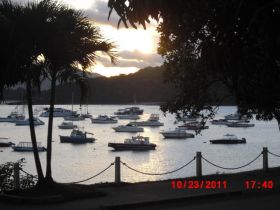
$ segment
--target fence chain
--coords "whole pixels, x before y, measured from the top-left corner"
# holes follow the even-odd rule
[[[143,172],[138,170],[131,167],[125,163],[121,161],[122,164],[128,168],[136,172],[146,175],[164,175],[173,173],[178,171],[189,165],[191,163],[197,158],[195,156],[193,159],[185,164],[179,168],[172,171],[161,173],[155,173]]]
[[[280,157],[280,155],[275,154],[269,151],[268,152],[268,153],[274,156],[279,157]]]
[[[202,156],[202,159],[206,161],[208,163],[212,165],[221,169],[230,170],[234,170],[239,169],[245,167],[249,165],[259,158],[262,154],[261,152],[258,156],[248,163],[243,165],[239,167],[231,167],[233,168],[223,167],[218,165],[206,159]]]
[[[84,182],[94,178],[105,172],[107,170],[116,163],[113,163],[115,162],[112,163],[107,167],[95,175],[83,180],[74,182],[66,183],[69,184],[76,184]]]

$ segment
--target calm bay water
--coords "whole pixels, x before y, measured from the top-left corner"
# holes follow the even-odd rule
[[[275,120],[267,122],[253,120],[250,122],[255,123],[255,127],[251,128],[230,128],[225,126],[213,125],[207,122],[209,129],[204,130],[194,138],[186,139],[164,139],[159,132],[162,130],[174,129],[177,125],[174,124],[175,116],[168,114],[164,117],[158,106],[148,106],[140,105],[139,107],[144,109],[144,113],[140,120],[146,120],[152,112],[160,114],[160,121],[164,123],[164,126],[157,128],[145,127],[144,131],[141,135],[150,137],[150,142],[157,144],[156,150],[152,151],[144,151],[140,152],[126,151],[117,152],[107,146],[108,142],[123,142],[124,138],[129,138],[135,134],[125,133],[117,133],[111,128],[117,124],[92,124],[89,118],[84,121],[73,122],[82,128],[83,126],[85,131],[92,132],[97,140],[92,144],[75,145],[69,144],[62,144],[59,140],[59,135],[69,135],[72,130],[61,130],[57,127],[63,120],[63,118],[54,118],[53,141],[53,157],[52,166],[54,179],[59,182],[70,182],[77,181],[88,178],[106,168],[109,164],[113,162],[116,156],[120,156],[122,161],[139,170],[152,173],[159,173],[173,170],[180,167],[193,158],[197,151],[201,151],[203,156],[207,159],[219,165],[226,167],[237,167],[247,163],[261,153],[263,147],[267,147],[272,152],[276,154],[280,154],[280,134],[277,124]],[[132,171],[123,166],[121,167],[122,180],[129,182],[136,182],[152,180],[161,180],[165,179],[191,176],[195,176],[195,161],[185,168],[175,173],[167,175],[153,176],[143,175]],[[12,123],[0,123],[0,137],[8,137],[15,143],[22,141],[30,141],[29,126],[16,126]],[[35,170],[33,157],[33,153],[25,153],[15,152],[10,148],[0,148],[0,164],[10,161],[15,161],[25,157],[26,162],[23,169],[36,175]],[[238,145],[211,145],[208,140],[222,137],[225,133],[232,133],[247,139],[247,143]],[[203,161],[202,165],[203,169],[203,174],[224,173],[231,173],[262,168],[262,161],[261,156],[257,161],[242,169],[231,171],[218,169]],[[126,107],[125,105],[88,105],[89,112],[95,117],[100,114],[107,114],[111,115],[118,109]],[[98,177],[83,183],[87,184],[103,182],[110,182],[114,181],[114,166]],[[36,127],[37,140],[46,146],[47,126],[47,118],[41,118],[45,123],[45,125]],[[236,107],[221,107],[218,112],[216,118],[222,118],[224,115],[236,112]],[[0,117],[8,116],[15,106],[4,105],[0,105]],[[269,155],[269,167],[280,166],[280,158]],[[46,152],[40,153],[43,169],[45,169]],[[129,123],[129,120],[119,120],[117,125]],[[71,105],[55,106],[71,109]],[[78,110],[79,106],[74,106],[74,110]],[[34,106],[34,108],[39,108],[43,106]]]

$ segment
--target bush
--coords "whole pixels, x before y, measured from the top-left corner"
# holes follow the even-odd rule
[[[1,165],[0,166],[0,192],[13,190],[14,188],[14,164],[17,163],[19,164],[20,171],[24,171],[22,169],[24,161],[24,157],[16,162],[8,162]],[[24,175],[20,175],[20,189],[26,189],[34,187],[36,183],[37,178],[34,176],[24,173]]]

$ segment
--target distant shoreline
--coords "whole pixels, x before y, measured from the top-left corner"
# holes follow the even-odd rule
[[[159,106],[163,104],[165,102],[140,102],[135,104],[136,103],[94,103],[82,104],[83,106],[90,105],[124,105],[131,106],[148,105],[155,105]],[[26,104],[26,102],[20,101],[5,101],[1,103],[0,104],[1,105],[19,105]],[[55,106],[64,105],[71,105],[71,103],[57,103],[59,104],[55,104]],[[36,103],[36,102],[32,104],[35,105],[49,105],[46,103]],[[237,106],[234,104],[223,104],[219,106]],[[73,105],[80,105],[80,103],[73,103]],[[214,106],[216,105],[211,105]]]

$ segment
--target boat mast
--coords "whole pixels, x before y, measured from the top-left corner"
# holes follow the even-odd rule
[[[73,112],[73,106],[74,94],[72,90],[72,92],[72,114]]]
[[[136,94],[134,94],[134,105],[136,105]]]

